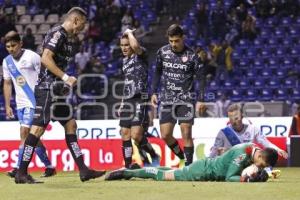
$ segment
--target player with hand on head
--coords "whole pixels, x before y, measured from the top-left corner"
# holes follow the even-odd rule
[[[145,168],[132,170],[128,169],[120,169],[107,174],[105,178],[106,181],[114,180],[129,179],[134,177],[148,179],[146,178],[151,178],[157,181],[216,181],[239,182],[264,182],[268,179],[263,171],[258,173],[250,178],[241,175],[243,170],[252,164],[256,165],[261,170],[266,167],[275,165],[277,161],[278,157],[277,151],[271,148],[261,149],[251,142],[234,146],[222,155],[215,158],[207,158],[198,160],[187,166],[181,169],[161,168],[147,167]]]
[[[122,70],[125,78],[122,102],[119,110],[122,141],[123,144],[122,149],[126,168],[138,168],[137,164],[132,164],[132,159],[133,149],[131,139],[133,139],[140,152],[149,153],[152,159],[152,166],[159,166],[160,158],[156,153],[144,133],[149,124],[149,118],[148,114],[149,106],[148,83],[147,85],[148,77],[148,64],[146,50],[139,43],[136,39],[133,33],[134,30],[126,29],[120,40],[121,49],[124,57]]]
[[[17,167],[7,173],[10,177],[14,178],[20,165],[22,153],[24,149],[24,142],[29,133],[30,126],[32,125],[33,116],[36,103],[34,95],[34,89],[37,82],[38,74],[40,70],[41,61],[40,60],[40,56],[34,52],[30,50],[22,48],[22,42],[19,34],[14,31],[10,31],[5,36],[5,42],[6,48],[10,55],[7,56],[3,61],[3,75],[4,79],[3,90],[5,103],[6,115],[10,119],[14,118],[13,110],[10,105],[10,101],[12,93],[12,82],[15,90],[17,109],[17,114],[20,125],[20,134],[21,140],[19,148]],[[39,139],[35,152],[46,167],[45,172],[42,176],[45,177],[49,177],[56,174],[55,168],[51,164],[46,153],[46,149]]]
[[[67,145],[76,164],[79,169],[80,179],[82,182],[99,177],[105,174],[105,171],[96,171],[88,168],[84,162],[84,158],[78,143],[76,133],[77,125],[72,113],[72,106],[66,102],[66,98],[58,102],[56,97],[52,94],[62,94],[64,89],[63,84],[58,83],[63,82],[71,87],[75,86],[77,80],[74,76],[69,76],[64,72],[68,65],[69,60],[74,56],[74,44],[71,43],[69,39],[76,36],[79,32],[83,30],[85,25],[87,14],[81,7],[73,7],[68,12],[63,24],[55,27],[49,30],[46,35],[42,45],[43,49],[41,60],[42,66],[39,75],[38,85],[35,87],[36,107],[32,126],[29,134],[25,141],[23,154],[19,169],[15,177],[15,183],[27,183],[32,184],[38,182],[28,174],[28,166],[32,158],[33,152],[39,139],[43,134],[47,125],[51,119],[57,120],[64,128],[65,132],[65,137]]]

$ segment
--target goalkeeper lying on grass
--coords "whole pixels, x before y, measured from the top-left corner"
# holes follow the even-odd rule
[[[105,180],[112,180],[129,179],[133,177],[144,178],[151,178],[158,181],[220,181],[243,182],[264,182],[268,180],[268,174],[263,168],[276,165],[278,157],[276,150],[268,148],[262,150],[252,143],[243,143],[235,146],[222,155],[215,158],[208,158],[196,161],[182,169],[174,169],[163,167],[156,168],[152,167],[137,169],[134,170],[124,169],[113,171],[106,175]],[[258,171],[249,175],[240,176],[243,170],[254,163],[258,167]]]

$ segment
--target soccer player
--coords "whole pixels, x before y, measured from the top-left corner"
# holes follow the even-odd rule
[[[59,94],[63,93],[64,87],[58,82],[62,81],[72,88],[76,83],[76,78],[72,76],[68,76],[64,71],[67,66],[69,61],[75,52],[73,51],[74,46],[69,42],[68,38],[74,36],[84,29],[84,27],[86,20],[86,13],[81,7],[73,7],[68,12],[63,24],[55,27],[49,30],[43,42],[43,50],[41,60],[42,66],[39,75],[38,85],[35,87],[36,107],[32,126],[29,134],[25,141],[23,154],[19,169],[15,177],[15,183],[39,183],[35,180],[27,172],[29,164],[31,160],[33,152],[38,141],[44,132],[47,125],[50,122],[51,118],[60,122],[60,124],[64,127],[65,131],[66,142],[74,160],[80,171],[80,180],[85,181],[102,176],[106,171],[97,171],[90,169],[85,165],[82,153],[77,140],[76,131],[77,124],[72,114],[71,106],[66,103],[65,100],[61,101],[56,104],[56,98],[52,93]]]
[[[40,70],[40,56],[31,50],[22,49],[22,42],[19,34],[14,31],[10,31],[5,36],[5,46],[10,55],[3,60],[3,74],[4,80],[3,89],[6,113],[7,118],[14,118],[13,110],[10,105],[10,100],[12,93],[12,81],[14,86],[16,97],[17,111],[18,119],[20,123],[20,134],[21,140],[19,148],[17,167],[8,173],[8,176],[13,178],[17,172],[17,168],[19,167],[24,146],[24,142],[29,133],[29,130],[32,123],[35,106],[34,89],[37,82],[38,74]],[[52,165],[46,154],[46,150],[41,141],[39,139],[35,152],[46,167],[45,172],[42,176],[47,177],[55,175],[56,173],[55,169]]]
[[[123,142],[122,150],[126,168],[134,168],[139,167],[135,164],[132,164],[132,157],[133,149],[131,139],[132,138],[141,152],[145,152],[149,153],[152,159],[152,165],[157,166],[159,165],[160,159],[149,142],[144,134],[145,130],[148,126],[149,121],[148,110],[148,103],[149,99],[148,94],[148,86],[147,82],[148,76],[148,67],[147,56],[145,48],[141,47],[139,43],[136,39],[133,33],[133,30],[127,29],[123,34],[120,40],[120,44],[123,55],[124,56],[122,69],[125,77],[123,95],[120,111],[120,120],[121,134]]]
[[[180,158],[180,165],[189,165],[193,160],[194,146],[192,136],[192,128],[194,117],[194,103],[196,99],[193,84],[194,76],[195,74],[200,83],[200,91],[197,99],[196,110],[198,111],[203,105],[205,79],[201,69],[204,64],[201,64],[193,50],[184,44],[184,35],[183,30],[178,24],[173,24],[168,28],[167,33],[169,44],[159,49],[157,55],[156,67],[152,85],[152,90],[153,94],[150,101],[155,108],[158,104],[158,96],[160,99],[160,105],[159,110],[160,114],[160,129],[162,138],[175,155]],[[184,143],[184,154],[177,141],[173,136],[173,131],[177,120],[180,126],[182,136]],[[157,94],[160,85],[160,90],[159,97]]]
[[[151,167],[133,170],[123,169],[114,171],[106,175],[105,180],[112,180],[129,179],[133,177],[144,178],[151,178],[158,181],[214,181],[243,182],[265,182],[268,178],[268,173],[262,168],[269,166],[273,166],[276,164],[278,157],[276,150],[268,148],[262,150],[252,143],[246,143],[244,144],[240,144],[235,146],[222,155],[215,158],[207,158],[200,160],[198,160],[187,166],[182,169],[158,168]],[[261,171],[254,177],[241,176],[242,170],[254,163]]]
[[[265,147],[269,147],[277,150],[278,154],[283,156],[286,160],[288,156],[287,152],[286,152],[270,142],[261,132],[258,128],[251,124],[245,124],[241,121],[243,120],[242,110],[239,104],[232,104],[228,109],[228,115],[230,124],[224,128],[220,130],[215,140],[214,145],[211,149],[210,157],[215,157],[221,154],[225,151],[229,149],[233,146],[237,144],[243,143],[252,142],[260,144]]]

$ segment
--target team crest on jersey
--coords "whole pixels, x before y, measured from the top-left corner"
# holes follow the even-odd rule
[[[55,47],[56,43],[57,43],[59,38],[60,38],[61,35],[62,34],[58,31],[54,33],[53,36],[50,41],[49,45],[51,45],[51,46]]]
[[[26,81],[24,77],[21,75],[17,77],[16,78],[16,83],[18,86],[22,86],[25,85]]]
[[[184,56],[180,59],[182,59],[182,63],[183,61],[184,63],[188,61],[188,57],[186,56]]]
[[[240,163],[245,159],[246,155],[247,154],[243,154],[241,155],[240,155],[234,159],[233,163],[237,165],[238,166],[240,166]]]

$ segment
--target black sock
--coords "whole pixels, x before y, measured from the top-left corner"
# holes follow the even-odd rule
[[[125,167],[128,168],[129,168],[132,162],[132,159],[133,149],[131,140],[129,140],[121,142],[123,143],[122,149],[123,153],[123,157],[125,162]]]
[[[19,168],[19,173],[22,174],[27,174],[27,172],[28,166],[32,158],[32,156],[34,152],[34,150],[39,140],[35,135],[31,134],[29,134],[25,141],[24,146],[23,154],[22,155],[22,159]]]
[[[184,156],[184,154],[182,150],[179,145],[178,141],[176,139],[175,143],[174,143],[170,145],[168,145],[169,147],[175,155],[181,159],[182,159],[186,158]]]
[[[186,160],[185,165],[186,166],[190,165],[193,161],[194,147],[184,147],[184,152]]]
[[[138,146],[140,148],[146,152],[150,154],[151,158],[153,158],[157,156],[157,155],[151,144],[149,143],[147,137],[145,136],[144,135],[141,141]]]
[[[88,170],[88,168],[85,164],[84,162],[83,155],[79,146],[78,143],[76,134],[66,134],[66,142],[69,149],[75,162],[78,167],[80,171]]]
[[[139,154],[143,163],[146,164],[144,163],[149,164],[150,164],[150,162],[148,158],[147,153],[145,150],[141,149],[141,147],[140,146],[136,146],[138,147]]]

